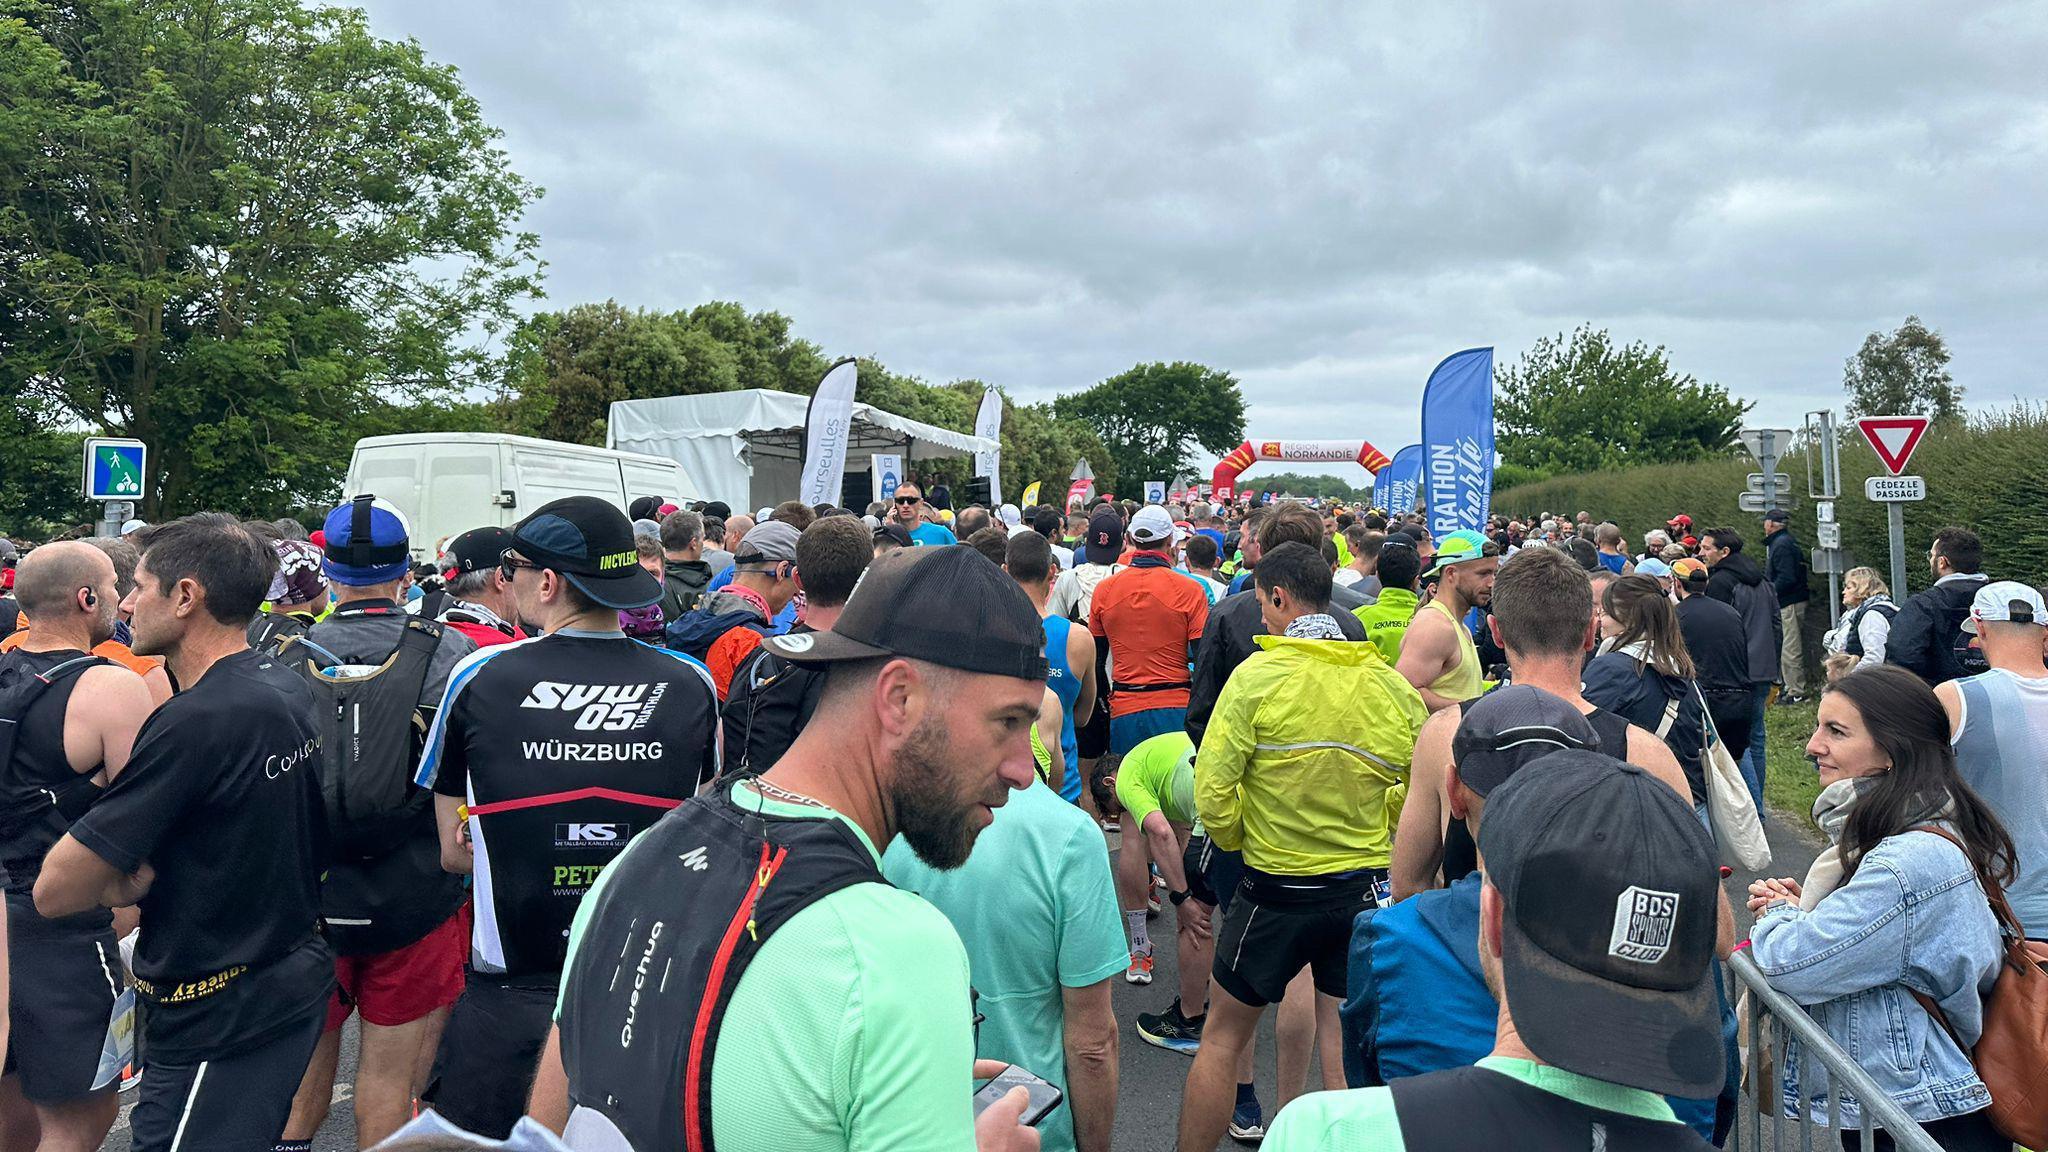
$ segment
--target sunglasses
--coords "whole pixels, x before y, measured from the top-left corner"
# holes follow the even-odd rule
[[[516,557],[509,549],[501,554],[498,568],[501,576],[508,581],[513,580],[520,569],[541,570],[544,566]]]
[[[916,505],[922,503],[922,498],[915,496],[903,497],[905,496],[895,497],[895,503],[900,506],[907,506]]]

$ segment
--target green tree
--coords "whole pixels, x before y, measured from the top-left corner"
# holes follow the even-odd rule
[[[1951,357],[1940,332],[1927,328],[1918,317],[1909,315],[1901,326],[1889,334],[1870,332],[1857,353],[1845,362],[1844,383],[1850,416],[1869,415],[1925,414],[1944,421],[1960,416],[1963,389],[1954,384],[1947,367]]]
[[[1269,474],[1253,472],[1240,481],[1240,489],[1249,492],[1275,492],[1287,495],[1336,499],[1351,502],[1365,500],[1370,494],[1370,486],[1363,488],[1355,487],[1341,477],[1319,474],[1301,474],[1286,472]]]
[[[145,516],[209,507],[246,512],[338,486],[357,412],[444,399],[497,372],[482,347],[538,288],[537,240],[513,227],[538,190],[511,171],[497,137],[450,68],[428,62],[417,43],[376,40],[359,10],[305,7],[295,0],[70,0],[5,0],[0,10],[0,313],[0,343],[26,393],[54,420],[143,438],[153,449]]]
[[[1190,362],[1160,363],[1139,364],[1082,392],[1059,397],[1053,404],[1055,414],[1087,424],[1107,449],[1113,475],[1134,492],[1145,480],[1166,480],[1178,473],[1191,472],[1196,448],[1221,455],[1244,441],[1244,400],[1237,380],[1226,372]],[[1098,477],[1098,488],[1109,487]]]
[[[1669,364],[1664,348],[1636,342],[1618,347],[1605,330],[1582,326],[1568,337],[1541,338],[1515,364],[1497,366],[1495,410],[1498,450],[1506,464],[1528,468],[1544,475],[1593,471],[1645,463],[1693,460],[1725,454],[1734,443],[1749,402],[1732,400],[1725,387],[1678,374]]]

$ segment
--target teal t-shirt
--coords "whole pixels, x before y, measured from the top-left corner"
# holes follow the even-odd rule
[[[915,546],[943,546],[958,543],[957,539],[951,530],[940,524],[925,522],[909,532]]]
[[[1298,1097],[1277,1114],[1261,1145],[1261,1152],[1405,1152],[1405,1143],[1390,1088],[1379,1087],[1312,1093]],[[1656,1121],[1677,1123],[1675,1115],[1664,1098],[1644,1090],[1613,1084],[1527,1060],[1490,1056],[1478,1060],[1477,1066],[1505,1074],[1534,1087],[1598,1109]]]
[[[801,910],[767,939],[743,974],[727,1007],[712,1064],[712,1135],[721,1152],[844,1152],[913,1149],[923,1152],[955,1152],[973,1147],[973,1035],[967,957],[950,922],[925,900],[885,884],[864,882],[829,895]],[[732,790],[736,805],[780,816],[840,819],[873,854],[875,848],[858,826],[831,810],[772,801],[744,786]],[[612,869],[606,868],[582,902],[569,934],[572,959]]]
[[[1062,988],[1083,988],[1122,973],[1129,962],[1103,833],[1086,814],[1037,780],[1028,787],[1013,793],[978,837],[966,865],[946,872],[929,867],[899,836],[884,853],[883,874],[898,888],[924,896],[950,920],[967,949],[970,976],[984,1020],[979,1029],[977,1057],[1013,1063],[1066,1091]],[[1065,1101],[1039,1125],[1042,1148],[1052,1152],[1075,1148],[1071,1108]]]

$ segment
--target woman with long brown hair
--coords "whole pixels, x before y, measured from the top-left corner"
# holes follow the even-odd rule
[[[1983,1000],[1995,982],[2004,953],[1999,924],[1986,899],[1986,885],[2006,885],[2014,875],[2014,842],[1988,807],[1956,772],[1946,712],[1921,678],[1899,667],[1883,665],[1854,671],[1825,689],[1807,751],[1823,785],[1812,814],[1831,842],[1801,882],[1785,878],[1752,883],[1749,908],[1759,916],[1752,933],[1752,957],[1775,988],[1808,1007],[1812,1016],[1907,1113],[1950,1152],[2006,1152],[2010,1147],[1988,1121],[1989,1092],[1947,1027],[1973,1047],[1983,1028]],[[1796,1040],[1787,1054],[1781,1101],[1788,1112],[1803,1106],[1825,1123],[1828,1073],[1816,1061],[1805,1067]],[[1857,1124],[1854,1101],[1844,1101],[1843,1126]],[[1936,1006],[1947,1026],[1920,1004],[1916,992]]]
[[[1706,801],[1702,756],[1706,720],[1704,702],[1695,685],[1696,672],[1681,633],[1675,607],[1653,577],[1631,574],[1612,581],[1601,594],[1599,604],[1603,642],[1600,652],[1584,670],[1582,692],[1587,700],[1665,739],[1684,771],[1691,789],[1690,802],[1699,809]]]

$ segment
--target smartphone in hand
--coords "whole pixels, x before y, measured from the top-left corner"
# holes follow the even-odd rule
[[[1010,1065],[976,1092],[973,1098],[974,1115],[978,1117],[983,1111],[1018,1087],[1027,1089],[1030,1099],[1020,1119],[1024,1126],[1037,1126],[1063,1099],[1060,1089],[1046,1081],[1014,1065]]]

